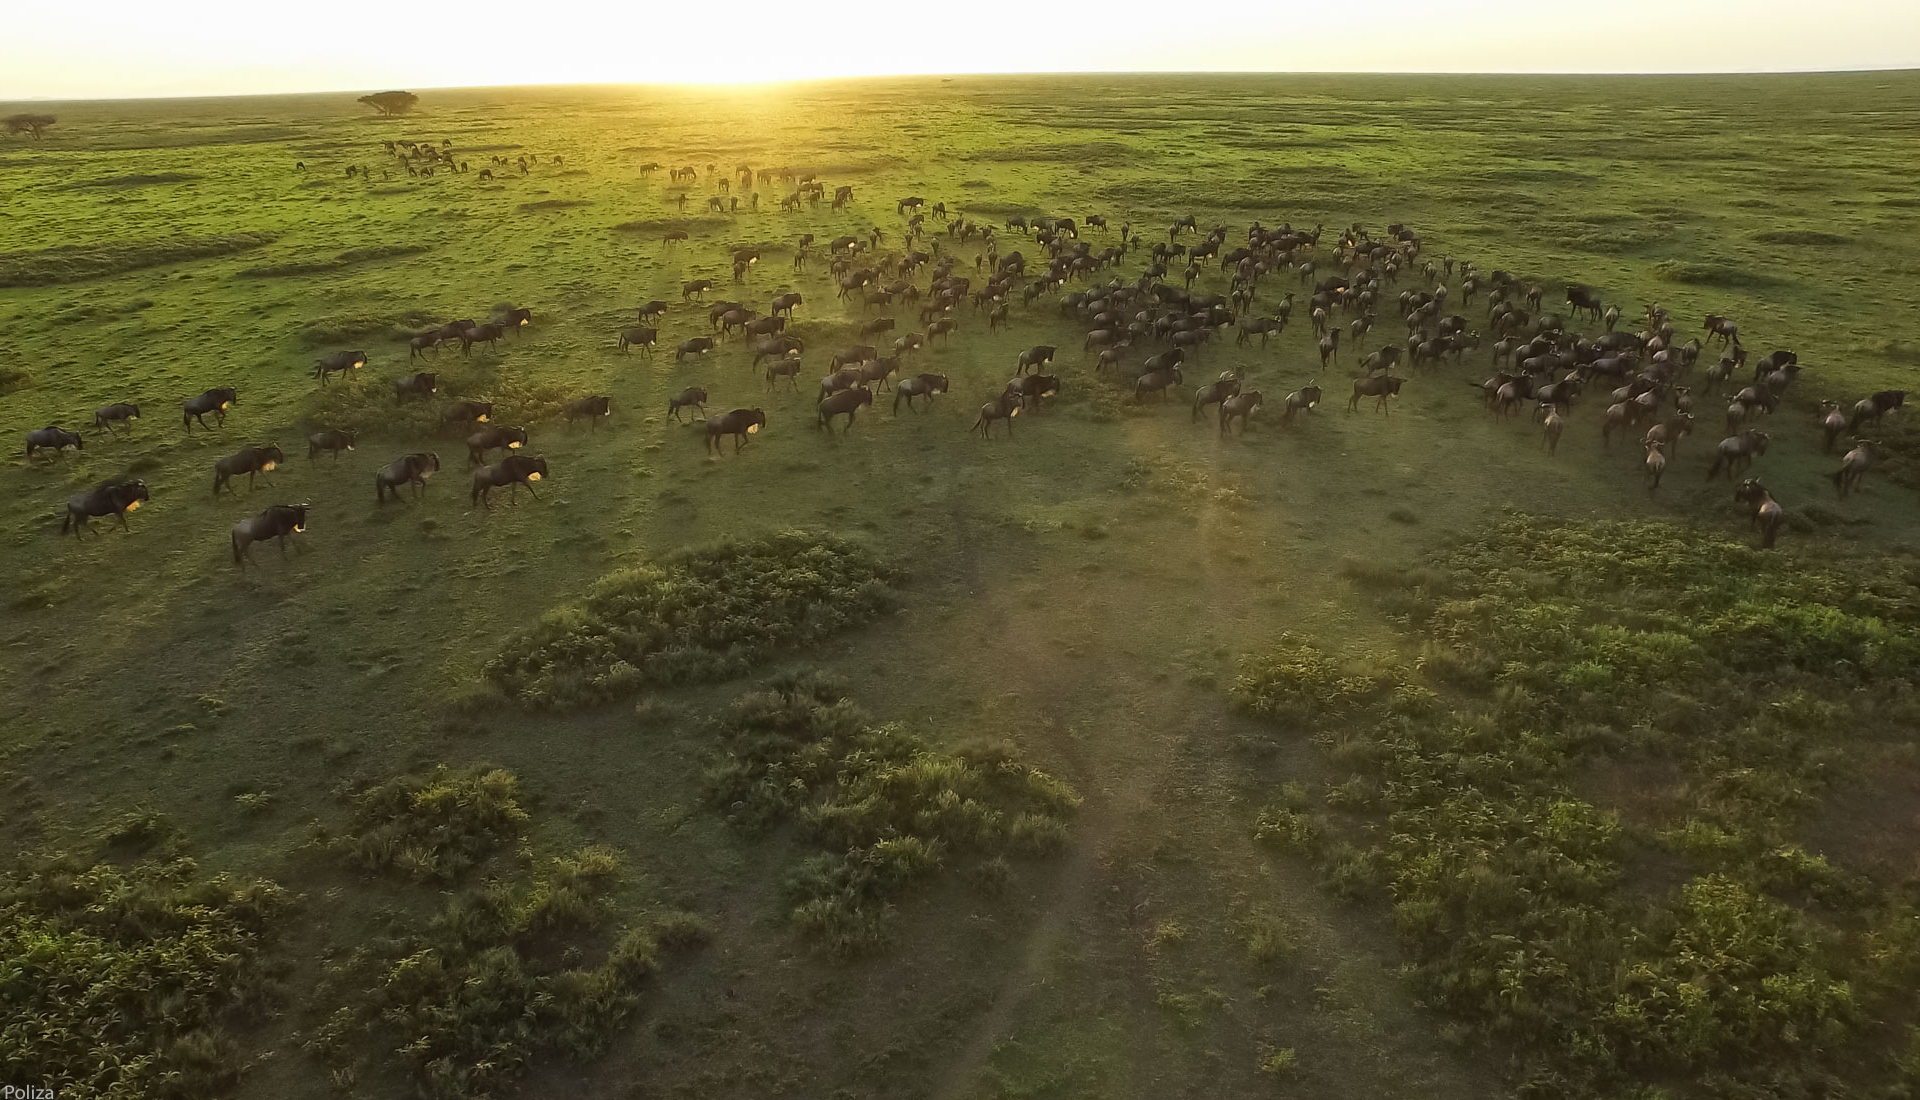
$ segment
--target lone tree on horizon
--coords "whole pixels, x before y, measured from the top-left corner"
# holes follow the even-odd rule
[[[8,135],[27,133],[37,140],[43,137],[46,129],[54,124],[56,120],[55,115],[24,113],[7,117],[3,122]]]
[[[395,90],[360,97],[357,102],[373,107],[383,117],[391,117],[406,114],[417,104],[419,97],[411,92]]]

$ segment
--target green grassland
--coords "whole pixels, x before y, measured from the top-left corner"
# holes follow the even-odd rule
[[[910,79],[737,89],[429,90],[412,118],[368,118],[350,95],[58,105],[47,137],[0,144],[0,413],[8,440],[120,400],[144,407],[129,436],[0,470],[0,841],[20,862],[0,884],[0,1078],[59,1079],[63,1096],[583,1096],[1032,1098],[1920,1095],[1920,754],[1913,739],[1920,632],[1920,434],[1894,413],[1863,492],[1837,498],[1815,408],[1920,381],[1920,73],[1708,78],[1146,77]],[[1635,445],[1600,446],[1600,399],[1579,405],[1554,459],[1526,419],[1498,424],[1480,406],[1486,352],[1411,377],[1391,417],[1344,409],[1352,356],[1322,371],[1303,314],[1268,348],[1210,344],[1187,379],[1241,366],[1268,400],[1247,434],[1223,437],[1181,399],[1139,407],[1081,360],[1081,327],[1042,298],[1001,331],[964,306],[957,335],[909,364],[954,379],[925,415],[890,415],[887,394],[844,435],[817,432],[810,389],[863,315],[835,298],[823,263],[792,271],[793,242],[881,228],[897,248],[908,194],[997,226],[1011,215],[1104,215],[1155,240],[1181,215],[1228,227],[1407,222],[1438,255],[1514,271],[1547,291],[1587,283],[1632,318],[1657,301],[1687,339],[1708,311],[1734,317],[1754,354],[1793,347],[1804,364],[1755,472],[1789,509],[1780,549],[1760,554],[1725,483],[1702,480],[1721,417],[1712,398],[1657,494],[1645,490]],[[687,363],[615,350],[639,303],[668,299],[662,347],[710,329],[678,288],[695,277],[752,306],[800,290],[801,392],[769,393],[738,339]],[[460,436],[395,403],[388,379],[435,369],[440,398],[489,398],[552,464],[537,501],[469,510]],[[777,181],[754,214],[707,215],[707,164],[792,168],[856,190],[851,209],[779,213]],[[965,429],[1032,343],[1059,344],[1060,398],[986,442]],[[505,304],[534,312],[520,336],[409,367],[406,334]],[[152,487],[128,534],[60,539],[66,497],[123,473]],[[230,564],[230,525],[276,501],[312,503],[304,553]],[[700,384],[717,410],[764,405],[769,423],[737,456],[665,417],[667,396]],[[273,486],[213,497],[211,463],[253,440],[287,449]],[[421,449],[447,464],[420,500],[376,506],[364,493],[378,465]],[[386,139],[447,141],[473,171],[412,178],[380,149]],[[178,402],[215,385],[240,390],[224,429],[183,433]],[[309,465],[300,444],[317,427],[357,428],[357,450]],[[1283,429],[1278,397],[1316,377],[1329,402]],[[610,423],[567,430],[561,400],[610,393]],[[312,360],[356,347],[368,367],[322,390]],[[685,212],[653,163],[702,166]],[[734,289],[727,252],[746,245],[765,256]],[[940,237],[970,277],[977,245]]]

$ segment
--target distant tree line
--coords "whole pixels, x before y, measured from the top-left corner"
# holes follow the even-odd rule
[[[37,140],[44,136],[45,130],[53,125],[57,119],[52,114],[20,113],[5,118],[4,123],[5,131],[9,135],[27,134]]]
[[[418,96],[410,92],[397,90],[378,93],[360,97],[357,102],[373,107],[382,117],[394,117],[408,113],[418,103]]]

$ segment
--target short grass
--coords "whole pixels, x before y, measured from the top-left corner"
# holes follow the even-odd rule
[[[0,146],[0,426],[84,425],[107,402],[142,404],[131,435],[0,472],[0,845],[93,876],[94,887],[205,910],[191,921],[61,956],[72,975],[150,957],[179,988],[210,988],[179,936],[247,937],[224,987],[112,1048],[159,1047],[209,1089],[250,1097],[428,1094],[927,1097],[1438,1096],[1654,1087],[1676,1097],[1912,1089],[1911,984],[1828,996],[1876,931],[1892,974],[1912,900],[1919,764],[1900,737],[1812,722],[1809,699],[1863,674],[1897,703],[1909,658],[1859,635],[1859,603],[1780,580],[1857,568],[1892,622],[1913,599],[1920,437],[1895,413],[1863,493],[1839,501],[1817,442],[1816,402],[1914,386],[1920,252],[1914,73],[1777,78],[1085,77],[870,81],[750,90],[512,89],[425,93],[417,117],[380,122],[341,96],[62,105],[47,139]],[[908,364],[950,375],[954,391],[921,415],[867,409],[847,434],[817,432],[809,390],[863,314],[836,301],[823,264],[793,272],[792,243],[882,228],[897,247],[906,194],[985,220],[1094,213],[1158,240],[1176,216],[1226,226],[1409,223],[1439,255],[1596,289],[1631,316],[1658,301],[1691,337],[1708,311],[1733,316],[1754,353],[1793,347],[1804,365],[1757,472],[1790,512],[1779,553],[1755,557],[1727,488],[1702,481],[1716,402],[1655,495],[1644,490],[1635,447],[1603,450],[1590,401],[1551,460],[1527,422],[1490,422],[1473,391],[1485,358],[1414,377],[1391,417],[1344,411],[1350,357],[1322,369],[1302,316],[1268,349],[1210,345],[1188,378],[1244,367],[1269,408],[1228,439],[1179,401],[1139,408],[1080,359],[1080,331],[1043,298],[999,331],[965,308],[959,334]],[[1547,796],[1567,803],[1565,845],[1618,871],[1602,898],[1677,950],[1711,920],[1769,937],[1758,967],[1801,991],[1726,1015],[1645,1017],[1641,1053],[1611,1057],[1627,1024],[1594,1020],[1600,980],[1554,978],[1550,943],[1489,993],[1502,936],[1564,906],[1451,924],[1458,889],[1419,854],[1510,891],[1512,861],[1470,866],[1472,846],[1522,856],[1507,832]],[[658,577],[684,557],[794,529],[845,541],[899,582],[882,615],[755,640],[758,623],[811,625],[824,574],[788,606],[702,595],[700,622],[750,656],[706,677],[633,677],[561,715],[480,691],[489,662],[551,658],[600,577]],[[1035,859],[985,846],[883,897],[885,941],[850,956],[825,950],[795,908],[868,878],[844,861],[818,876],[822,813],[888,828],[867,798],[894,780],[861,746],[920,760],[930,801],[988,788],[968,768],[1030,768],[1079,796]],[[824,670],[868,716],[841,738],[845,774],[773,797],[717,785],[733,699],[799,668]],[[800,394],[770,393],[737,340],[684,365],[614,347],[641,302],[667,299],[661,346],[712,331],[679,287],[697,277],[756,307],[792,288],[809,346]],[[1671,633],[1726,660],[1780,659],[1803,692],[1749,723],[1788,742],[1720,731],[1660,754],[1720,710],[1662,688],[1660,659],[1709,675]],[[456,398],[488,399],[552,466],[536,500],[469,509],[462,437],[440,414]],[[778,212],[779,182],[734,216],[705,212],[719,172],[745,162],[855,187],[852,208]],[[1030,344],[1059,344],[1063,394],[989,442],[965,430]],[[64,499],[117,475],[143,477],[154,494],[123,535],[61,540]],[[227,529],[275,501],[311,503],[305,552],[230,565]],[[769,423],[738,456],[666,418],[666,397],[699,384],[714,410],[763,406]],[[534,323],[496,345],[408,360],[408,335],[525,306]],[[1515,563],[1562,560],[1527,539],[1488,539],[1513,510],[1552,546],[1608,533],[1560,598]],[[1464,729],[1375,730],[1413,681],[1461,696]],[[273,486],[213,497],[209,466],[254,440],[288,450]],[[419,499],[376,505],[366,492],[380,464],[426,449],[444,464]],[[96,935],[42,890],[11,887],[3,903],[69,947]],[[1619,608],[1544,672],[1507,651],[1599,608]],[[472,171],[410,177],[379,143],[443,138]],[[644,654],[657,616],[595,616],[592,654]],[[215,385],[241,391],[223,430],[182,433],[178,402]],[[1481,820],[1420,785],[1490,768]],[[1289,431],[1273,422],[1280,395],[1317,377],[1330,399]],[[1539,716],[1598,694],[1618,740]],[[298,443],[317,428],[357,428],[357,450],[308,464]],[[462,997],[473,980],[539,1023],[518,1033]],[[417,369],[440,375],[434,400],[401,406],[387,383]],[[1633,995],[1688,991],[1660,948],[1649,963]],[[598,431],[561,422],[566,399],[612,395]],[[312,360],[356,348],[369,365],[320,388]],[[1774,583],[1795,617],[1723,610]],[[1735,814],[1792,795],[1774,834]],[[1780,631],[1831,646],[1780,656],[1762,643]],[[655,944],[713,942],[654,972]],[[737,289],[727,251],[768,246]],[[828,853],[900,849],[869,829]],[[1393,886],[1439,908],[1408,914],[1385,897]],[[969,276],[980,246],[939,238]],[[534,928],[557,905],[571,914],[567,936]],[[646,161],[700,170],[678,190]],[[1638,586],[1634,549],[1669,565]],[[1738,1045],[1711,1029],[1761,1019]]]

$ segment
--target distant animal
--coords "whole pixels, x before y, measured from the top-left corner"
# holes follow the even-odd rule
[[[230,542],[235,563],[244,566],[252,561],[249,549],[253,543],[277,538],[281,554],[285,555],[289,536],[306,532],[309,504],[303,503],[298,505],[272,505],[257,516],[243,520],[231,529]]]
[[[423,372],[393,381],[393,386],[397,399],[405,400],[411,397],[427,398],[437,392],[437,377],[435,373]]]
[[[356,434],[353,430],[325,430],[308,435],[310,462],[316,459],[318,454],[323,452],[330,453],[332,459],[337,462],[340,451],[353,451],[355,446]]]
[[[597,431],[597,426],[601,419],[610,417],[611,409],[611,397],[602,395],[582,398],[568,402],[563,412],[563,417],[570,428],[576,420],[587,419],[593,431]]]
[[[337,352],[315,361],[314,375],[325,385],[333,373],[343,373],[366,366],[367,358],[363,351],[355,350]]]
[[[412,485],[416,496],[423,490],[427,480],[442,468],[437,453],[424,452],[407,454],[376,471],[375,476],[377,503],[383,504],[389,491],[396,501],[400,499],[399,486],[408,484]]]
[[[1746,479],[1737,487],[1734,499],[1749,506],[1751,516],[1751,525],[1758,529],[1761,535],[1761,549],[1774,547],[1779,528],[1784,520],[1784,510],[1774,497],[1756,480]]]
[[[1284,399],[1281,422],[1288,425],[1292,424],[1295,413],[1303,410],[1310,412],[1315,409],[1322,399],[1322,389],[1314,382],[1310,381],[1308,385],[1287,394]]]
[[[548,476],[548,465],[543,456],[527,456],[514,454],[493,465],[480,467],[473,474],[470,505],[477,503],[491,511],[490,493],[494,488],[511,487],[511,501],[517,502],[517,491],[523,484],[535,499],[539,499],[531,484]]]
[[[1008,435],[1011,436],[1011,422],[1021,411],[1022,403],[1019,398],[1004,394],[981,406],[976,423],[969,429],[970,433],[976,430],[982,432],[984,438],[990,437],[992,424],[998,419],[1006,422]]]
[[[689,387],[678,394],[669,398],[668,414],[677,421],[681,421],[680,410],[689,407],[698,408],[702,415],[706,413],[707,390],[700,387]]]
[[[715,341],[708,337],[696,337],[682,342],[676,346],[675,361],[683,361],[688,355],[705,355],[712,351],[715,346]]]
[[[528,443],[528,433],[524,427],[491,427],[469,435],[466,440],[471,466],[484,463],[487,452],[495,449],[516,450],[523,448]]]
[[[216,496],[225,487],[231,492],[230,480],[243,472],[248,476],[250,492],[254,487],[255,478],[269,473],[286,460],[284,454],[276,444],[255,444],[244,447],[233,455],[216,461],[213,492]],[[271,486],[272,480],[267,477],[267,483]]]
[[[721,439],[731,435],[735,440],[735,453],[739,452],[748,441],[748,437],[755,434],[766,425],[765,413],[759,408],[736,410],[709,418],[706,422],[706,448],[713,453],[719,453]]]
[[[65,430],[55,425],[50,425],[43,428],[29,431],[26,436],[25,449],[25,457],[31,461],[38,450],[51,450],[57,457],[70,447],[76,450],[84,450],[84,439],[77,433]]]
[[[84,493],[70,497],[66,504],[66,512],[61,531],[63,536],[70,528],[78,539],[83,529],[91,531],[90,523],[93,518],[112,514],[119,522],[124,532],[128,530],[126,514],[137,509],[150,500],[149,490],[143,481],[109,480]]]
[[[231,388],[216,388],[207,391],[183,403],[183,425],[190,434],[195,421],[205,430],[204,415],[208,413],[215,414],[217,426],[224,426],[225,411],[229,406],[238,402],[236,389]]]
[[[932,396],[947,393],[950,385],[947,376],[938,374],[922,373],[909,378],[902,379],[895,388],[893,410],[896,415],[903,398],[911,411],[919,411],[913,404],[914,397],[924,397],[930,407]]]
[[[139,405],[124,403],[117,403],[97,408],[94,414],[94,425],[96,430],[105,429],[111,434],[117,434],[115,425],[119,424],[130,428],[126,421],[141,419]]]

